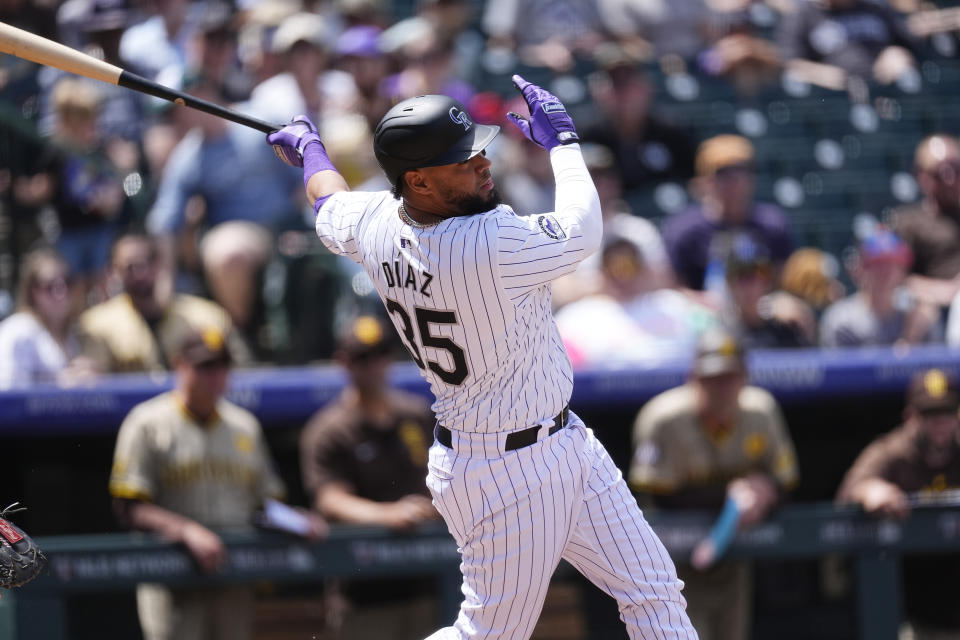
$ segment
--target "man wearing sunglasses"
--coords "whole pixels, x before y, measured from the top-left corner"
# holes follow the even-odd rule
[[[960,288],[960,141],[955,137],[937,133],[922,140],[916,148],[914,160],[914,174],[923,197],[920,202],[897,209],[893,215],[893,229],[910,247],[915,257],[909,286],[917,296],[941,306],[949,305]]]
[[[732,235],[748,234],[764,247],[777,271],[792,251],[793,243],[786,214],[776,205],[755,202],[754,148],[747,139],[736,135],[720,135],[707,140],[700,145],[696,158],[696,177],[692,183],[692,188],[700,202],[689,209],[667,219],[664,229],[664,241],[680,284],[692,290],[713,292],[719,296],[724,284],[724,266]]]

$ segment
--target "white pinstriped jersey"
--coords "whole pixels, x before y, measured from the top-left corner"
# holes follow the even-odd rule
[[[571,411],[566,428],[529,446],[507,449],[504,433],[550,423],[569,400],[572,389],[571,366],[552,316],[550,282],[571,271],[600,245],[602,225],[597,194],[576,144],[550,151],[557,187],[555,212],[518,216],[507,205],[473,216],[450,218],[430,228],[415,228],[403,223],[391,193],[336,193],[319,209],[317,232],[329,249],[361,263],[375,284],[394,323],[435,394],[434,411],[440,423],[455,431],[447,445],[436,439],[430,450],[427,481],[434,502],[461,550],[464,600],[455,623],[429,636],[427,640],[528,640],[543,605],[547,586],[560,558],[564,558],[617,601],[630,637],[639,640],[696,640],[670,558],[643,518],[618,469],[589,429]]]
[[[424,229],[408,226],[399,218],[398,203],[389,192],[338,192],[320,209],[315,229],[327,248],[362,264],[376,286],[397,329],[436,397],[433,409],[440,423],[454,430],[481,433],[511,431],[549,422],[569,401],[573,384],[572,369],[552,316],[549,282],[576,269],[577,264],[598,248],[602,229],[598,200],[577,145],[558,147],[551,152],[557,186],[556,212],[520,216],[505,204],[485,213],[449,219]]]

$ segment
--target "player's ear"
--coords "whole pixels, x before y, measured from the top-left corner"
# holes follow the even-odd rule
[[[405,181],[408,188],[414,193],[421,195],[428,195],[432,193],[432,188],[427,183],[426,176],[421,170],[410,170],[405,173],[403,178]]]

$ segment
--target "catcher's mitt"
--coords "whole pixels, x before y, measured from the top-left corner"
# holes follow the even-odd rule
[[[46,565],[47,560],[45,556],[38,548],[35,543],[25,532],[4,518],[9,514],[23,509],[13,509],[19,503],[15,503],[0,511],[0,587],[7,588],[20,586],[35,578]]]

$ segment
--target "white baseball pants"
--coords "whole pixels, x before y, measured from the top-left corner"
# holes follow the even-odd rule
[[[435,442],[430,450],[428,484],[433,500],[461,550],[464,599],[455,623],[432,634],[427,640],[526,640],[531,636],[543,606],[549,581],[561,557],[616,600],[631,640],[697,640],[697,634],[690,623],[673,562],[643,516],[632,494],[602,444],[573,412],[568,427],[549,437],[545,437],[532,445],[506,453],[502,449],[504,434],[467,434],[454,431],[452,449]]]

